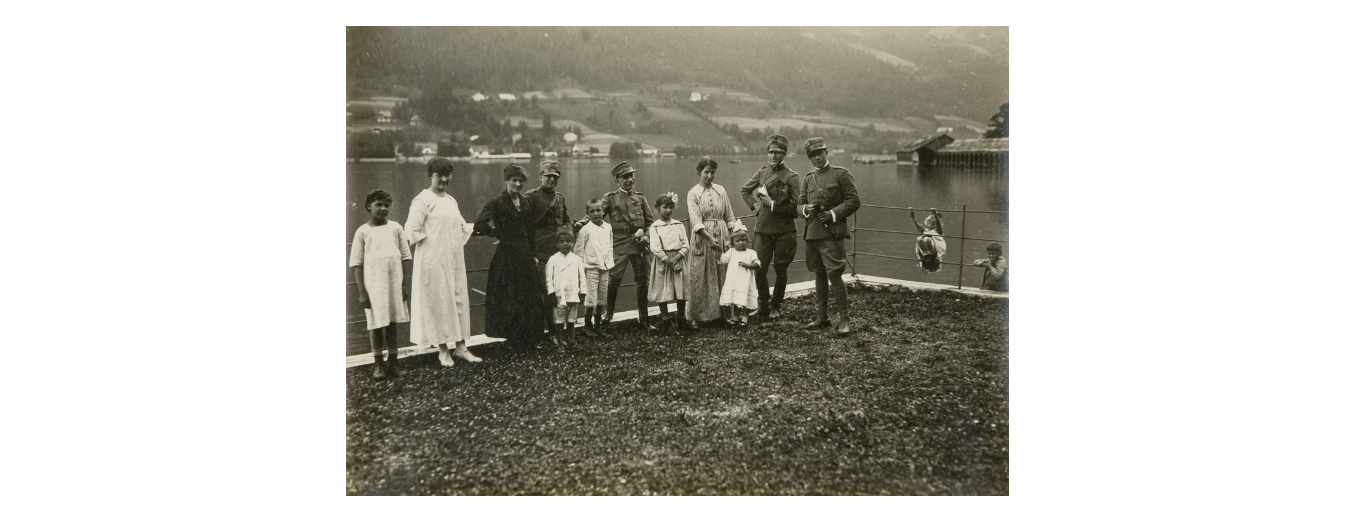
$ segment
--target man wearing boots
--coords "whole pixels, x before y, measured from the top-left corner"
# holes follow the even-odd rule
[[[754,227],[753,247],[762,264],[754,273],[760,306],[758,312],[764,318],[777,319],[788,279],[788,267],[793,261],[797,250],[796,231],[796,208],[800,200],[800,175],[782,163],[788,150],[789,140],[784,136],[776,134],[769,137],[767,148],[769,163],[757,171],[740,190],[743,199],[757,214]],[[768,289],[768,269],[774,266],[777,278],[773,294]]]
[[[859,208],[860,202],[852,175],[848,169],[832,166],[828,162],[828,150],[822,138],[814,137],[806,141],[804,149],[815,169],[803,177],[801,193],[803,203],[797,209],[799,216],[805,219],[806,265],[815,275],[816,319],[805,325],[804,329],[818,329],[832,326],[828,316],[829,286],[836,308],[837,323],[836,332],[839,336],[850,335],[848,300],[843,278],[846,260],[843,242],[849,233],[847,218]]]
[[[531,225],[535,231],[535,242],[532,246],[533,256],[536,260],[544,309],[554,309],[556,302],[543,282],[546,278],[546,264],[556,252],[556,239],[561,229],[571,229],[564,195],[555,191],[561,174],[560,162],[545,159],[540,164],[540,187],[525,192],[524,196],[532,201],[532,207],[540,212],[531,218]],[[545,326],[549,334],[543,341],[558,344],[555,340],[558,336],[550,313],[545,313]]]
[[[648,322],[648,303],[647,299],[649,266],[647,236],[647,230],[656,217],[643,193],[634,190],[636,170],[626,160],[614,166],[611,172],[619,188],[602,196],[603,209],[612,227],[614,266],[610,271],[610,278],[607,296],[607,317],[603,322],[603,326],[609,324],[615,312],[615,302],[620,284],[628,264],[633,266],[639,317],[639,321],[652,332],[658,331],[656,325]]]

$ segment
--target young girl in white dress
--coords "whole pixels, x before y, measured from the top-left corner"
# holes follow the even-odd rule
[[[680,221],[673,219],[672,215],[676,205],[677,195],[671,191],[659,196],[654,202],[659,218],[653,222],[648,231],[649,247],[654,257],[650,265],[648,300],[659,304],[661,313],[660,320],[672,334],[677,335],[682,327],[685,317],[685,280],[683,268],[689,247],[685,226]],[[676,324],[669,324],[668,303],[676,300]]]
[[[408,304],[410,289],[404,274],[412,272],[413,257],[402,227],[398,222],[388,220],[389,210],[393,203],[392,195],[383,190],[378,189],[367,194],[365,205],[372,218],[357,229],[353,238],[350,262],[357,286],[358,300],[364,309],[375,365],[373,376],[378,379],[397,375],[397,340],[396,323],[407,323],[411,320]],[[381,352],[383,345],[388,354],[387,359],[383,361]]]
[[[731,305],[731,324],[737,327],[745,327],[747,323],[747,315],[758,308],[758,295],[755,283],[754,273],[761,266],[755,250],[748,249],[748,236],[746,230],[737,230],[732,233],[733,248],[724,252],[720,262],[728,265],[726,277],[720,298],[720,305]]]

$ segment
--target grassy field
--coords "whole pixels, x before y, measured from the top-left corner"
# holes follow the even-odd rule
[[[647,336],[633,323],[618,326],[609,340],[586,342],[573,349],[519,352],[495,345],[476,350],[486,361],[442,369],[430,355],[401,360],[402,374],[391,381],[372,380],[369,366],[347,370],[347,494],[516,494],[727,495],[834,494],[1004,495],[1008,493],[1007,300],[903,289],[852,289],[855,335],[845,338],[799,330],[796,323],[812,314],[810,298],[787,300],[784,320],[739,330],[708,327],[679,337]]]

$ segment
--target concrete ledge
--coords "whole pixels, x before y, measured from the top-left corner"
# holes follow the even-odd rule
[[[896,286],[919,290],[946,291],[982,297],[1008,299],[1010,294],[973,288],[960,289],[950,285],[910,281],[864,275],[856,277],[845,275],[844,280],[849,283],[856,282],[871,286]],[[814,281],[805,281],[786,285],[786,298],[792,298],[812,294],[814,290]],[[408,346],[397,349],[399,358],[437,352],[437,348],[430,346]],[[372,354],[368,352],[360,354],[347,356],[346,367],[349,368],[372,364],[373,360]],[[473,347],[502,341],[504,339],[482,335],[471,336],[467,341],[467,347]],[[617,323],[638,319],[638,310],[615,313],[612,322]],[[649,314],[653,316],[659,315],[659,307],[650,305]]]

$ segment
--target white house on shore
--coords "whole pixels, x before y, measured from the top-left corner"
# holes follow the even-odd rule
[[[548,95],[541,91],[532,91],[525,93],[522,97],[525,99],[529,99],[533,98],[538,99],[549,99]]]
[[[510,93],[501,93],[497,95],[500,101],[517,101],[518,97]]]
[[[578,135],[572,132],[568,132],[563,135],[563,140],[567,143],[572,143],[578,140]]]
[[[690,96],[690,101],[695,102],[701,101],[702,100],[702,96],[700,93],[696,92],[692,92]]]
[[[488,99],[488,97],[482,93],[477,93],[472,96],[471,95],[471,99],[476,102],[480,102],[484,101]]]
[[[388,123],[392,122],[392,111],[378,111],[376,122],[379,123]]]

